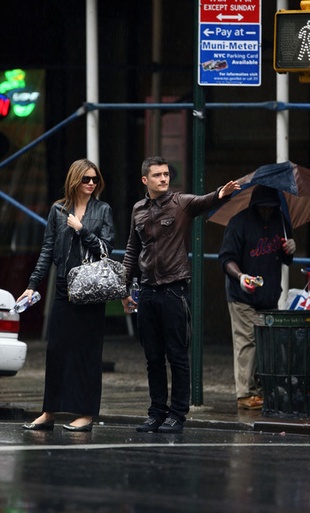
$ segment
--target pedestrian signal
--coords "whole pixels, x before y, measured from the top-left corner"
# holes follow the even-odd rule
[[[275,13],[274,40],[274,55],[273,66],[276,71],[282,73],[291,72],[310,73],[310,11],[301,10],[299,11],[287,11],[283,10]]]

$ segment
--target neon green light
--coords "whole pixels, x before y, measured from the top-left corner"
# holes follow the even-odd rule
[[[6,80],[0,83],[0,93],[4,94],[16,89],[21,90],[26,87],[26,72],[21,69],[16,69],[12,70],[6,71],[4,73]],[[11,101],[11,106],[13,111],[16,116],[21,117],[26,117],[30,115],[33,111],[36,105],[35,101],[24,105],[15,100],[14,102],[14,97],[15,93],[13,93],[13,97]],[[34,93],[28,93],[33,97],[28,99],[34,99],[39,97],[39,92]],[[22,94],[28,94],[26,91]]]
[[[6,71],[4,74],[7,80],[1,83],[0,84],[0,93],[4,93],[13,89],[17,88],[21,88],[25,87],[25,77],[26,73],[23,70],[19,69],[14,69],[16,70]]]
[[[26,106],[17,105],[13,105],[13,110],[16,116],[21,117],[26,117],[30,115],[34,109],[35,107],[35,103],[32,103]]]

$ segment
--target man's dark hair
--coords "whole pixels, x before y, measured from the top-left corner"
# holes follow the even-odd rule
[[[144,160],[142,164],[141,171],[141,175],[143,176],[147,176],[149,172],[149,168],[153,165],[159,165],[157,166],[164,165],[168,165],[168,163],[165,158],[158,156],[154,156],[156,157],[149,157]]]

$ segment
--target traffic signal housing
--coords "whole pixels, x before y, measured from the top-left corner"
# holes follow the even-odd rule
[[[275,70],[280,73],[295,72],[300,74],[299,79],[302,82],[310,82],[310,10],[291,11],[281,10],[275,14],[274,35],[274,53],[273,66]]]

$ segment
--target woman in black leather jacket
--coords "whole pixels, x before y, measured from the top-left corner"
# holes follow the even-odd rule
[[[70,269],[81,264],[87,250],[92,254],[94,260],[100,259],[100,241],[109,253],[113,249],[114,233],[111,207],[98,199],[104,187],[104,182],[100,172],[96,165],[85,158],[74,162],[70,167],[65,184],[65,197],[55,202],[50,211],[41,252],[27,288],[18,300],[27,296],[30,302],[33,294],[54,263],[57,269],[56,293],[49,320],[44,399],[43,404],[43,413],[31,423],[22,425],[25,430],[43,430],[54,429],[54,412],[69,412],[78,416],[69,424],[65,424],[63,428],[70,431],[88,431],[92,429],[93,417],[99,414],[101,395],[102,369],[102,351],[104,334],[105,304],[77,305],[69,302],[67,291],[67,275]]]

